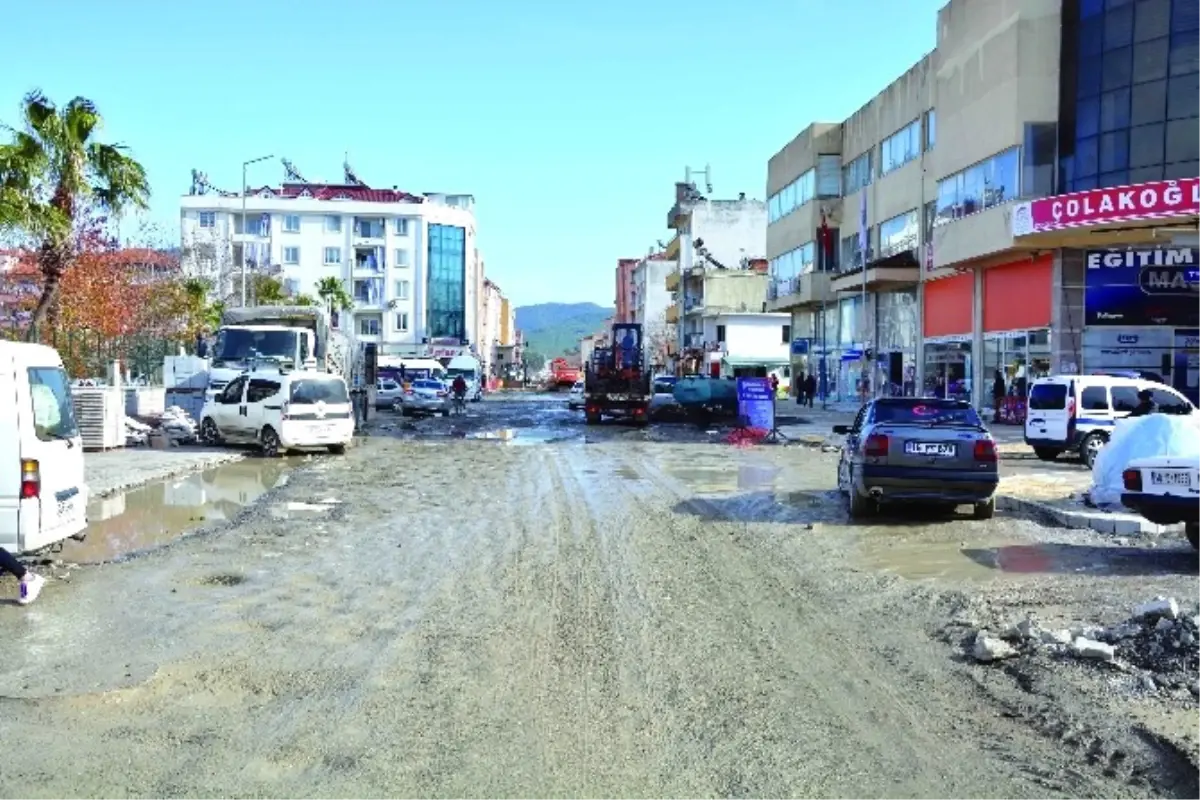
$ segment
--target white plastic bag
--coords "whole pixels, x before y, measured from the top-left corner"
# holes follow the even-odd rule
[[[1118,420],[1110,440],[1098,453],[1092,471],[1091,500],[1098,505],[1120,504],[1120,495],[1124,490],[1122,472],[1133,459],[1162,456],[1190,456],[1200,454],[1200,415],[1194,414],[1185,416],[1156,414]]]

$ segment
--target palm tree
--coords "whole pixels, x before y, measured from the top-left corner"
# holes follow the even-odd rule
[[[282,282],[273,276],[257,275],[252,278],[252,286],[253,296],[257,305],[282,305],[287,304],[288,298]]]
[[[309,294],[302,293],[297,295],[292,299],[292,303],[297,306],[315,306],[319,303]]]
[[[349,310],[353,308],[353,299],[347,291],[343,282],[335,277],[330,276],[321,279],[317,284],[317,294],[329,312],[331,316],[342,310]]]
[[[98,142],[92,138],[104,121],[92,101],[78,96],[61,109],[37,90],[26,95],[23,102],[23,131],[4,126],[12,135],[12,142],[0,146],[0,227],[12,227],[37,242],[37,262],[43,278],[42,294],[31,318],[27,341],[36,341],[39,329],[57,298],[62,278],[72,261],[72,240],[76,225],[93,211],[119,216],[128,207],[147,209],[150,190],[143,166],[127,154],[123,146]]]
[[[206,330],[213,331],[220,327],[224,310],[224,305],[220,300],[210,302],[210,296],[212,289],[211,281],[203,278],[193,277],[185,279],[182,286],[186,308],[186,313],[189,319],[190,326],[200,330]]]

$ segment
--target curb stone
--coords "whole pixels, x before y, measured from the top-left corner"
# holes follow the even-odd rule
[[[1006,495],[997,495],[997,508],[1021,516],[1039,521],[1050,520],[1065,527],[1090,529],[1105,534],[1121,536],[1161,535],[1165,534],[1182,533],[1184,525],[1159,525],[1132,515],[1082,512],[1065,510],[1043,502]]]

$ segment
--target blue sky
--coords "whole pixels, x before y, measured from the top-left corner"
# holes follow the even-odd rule
[[[206,170],[215,185],[237,189],[241,161],[264,154],[289,157],[310,179],[338,179],[346,150],[359,176],[372,185],[476,195],[480,247],[490,275],[517,305],[560,300],[612,304],[615,259],[641,255],[658,239],[666,239],[665,216],[685,167],[711,164],[716,197],[764,196],[767,159],[812,120],[843,120],[934,47],[938,0],[784,0],[572,3],[549,0],[491,0],[306,2],[207,0],[203,3],[49,1],[17,4],[3,13],[0,121],[17,122],[20,96],[38,87],[59,103],[79,94],[95,100],[107,121],[103,137],[128,144],[152,177],[152,219],[174,234],[178,227],[178,197],[188,190],[192,166]],[[250,183],[280,183],[284,172],[276,161],[252,167]]]

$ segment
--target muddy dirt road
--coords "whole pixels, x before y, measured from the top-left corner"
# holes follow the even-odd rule
[[[1003,709],[968,676],[972,668],[933,635],[949,614],[947,596],[851,559],[846,543],[850,530],[830,490],[831,470],[804,466],[822,455],[793,447],[742,453],[723,445],[637,441],[622,432],[605,432],[523,447],[489,440],[487,424],[474,425],[478,439],[454,439],[436,419],[427,438],[399,439],[400,427],[338,457],[311,461],[229,523],[126,562],[86,567],[49,586],[35,607],[0,607],[0,630],[8,649],[0,673],[0,740],[11,744],[0,768],[0,794],[7,796],[785,796],[1000,797],[1185,795],[1195,789],[1194,768],[1092,708],[1073,715],[1090,737],[1075,749],[1031,723],[1045,698],[1019,697]],[[1032,523],[1001,519],[953,522],[962,537],[1003,538]]]

